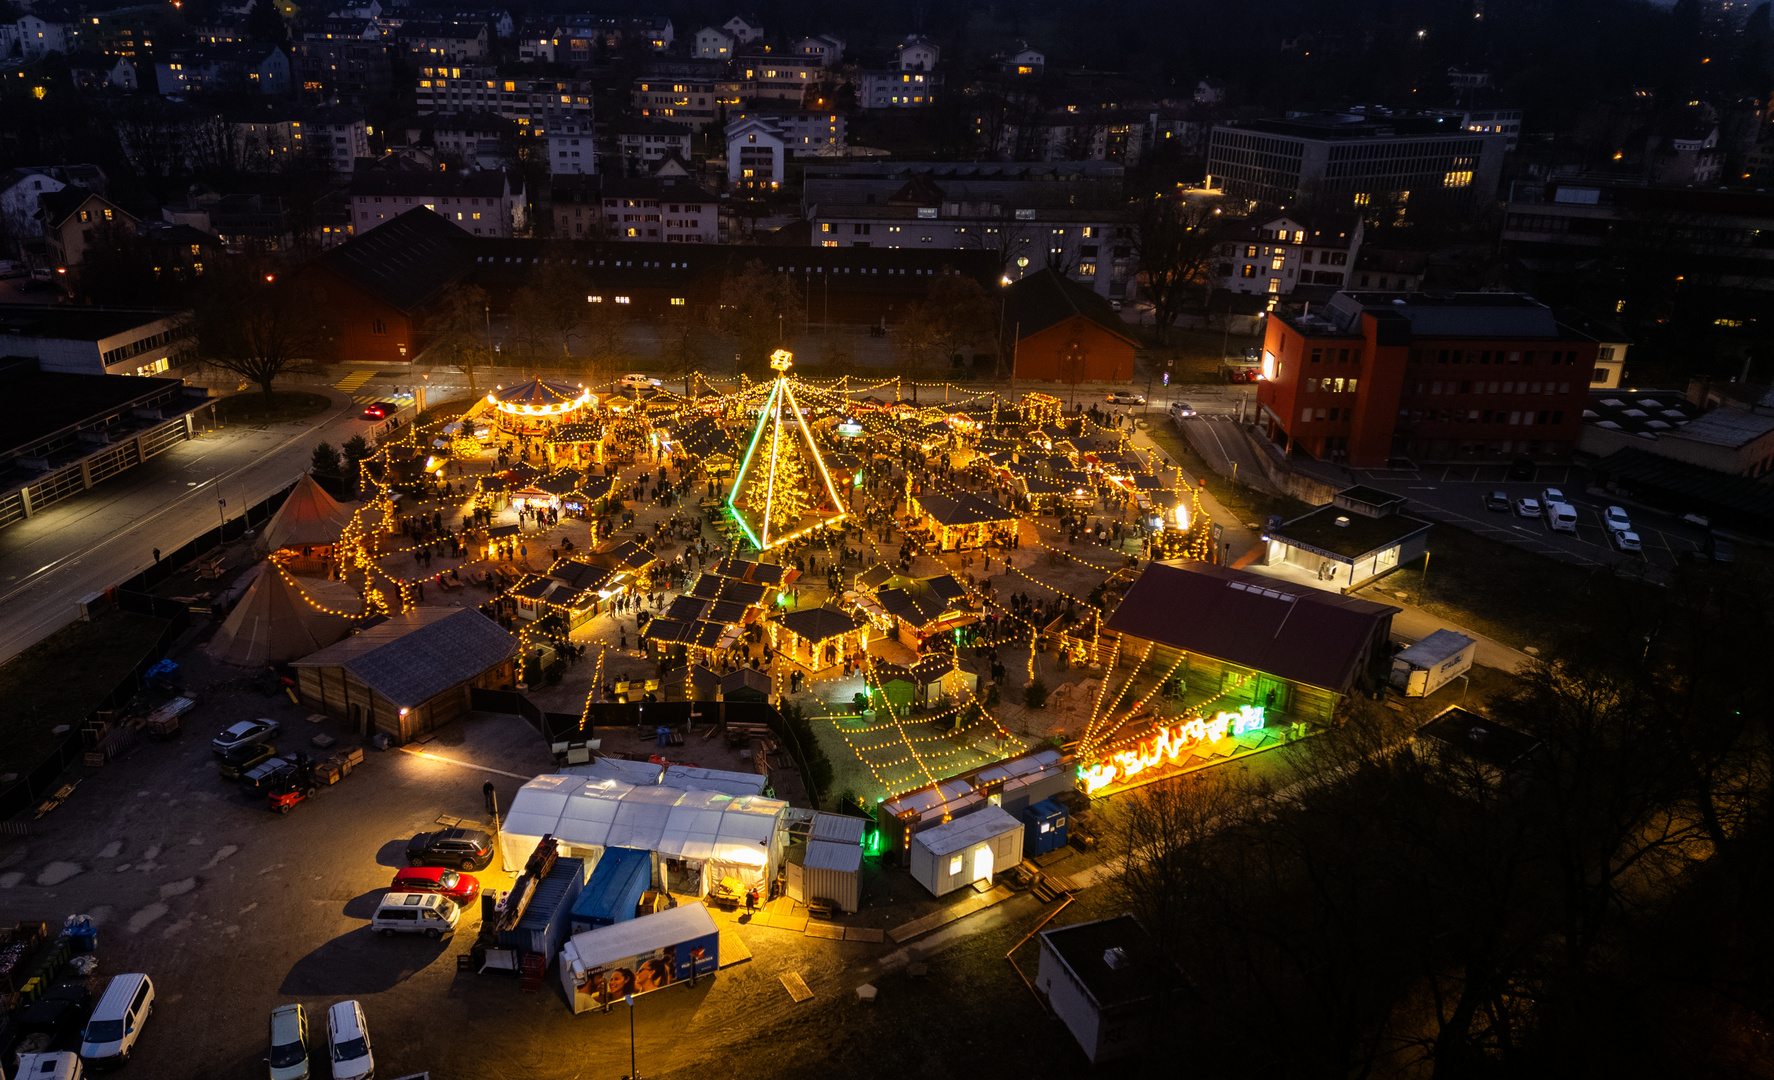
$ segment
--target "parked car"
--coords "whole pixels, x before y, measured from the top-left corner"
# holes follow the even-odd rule
[[[19,1006],[16,1011],[20,1031],[25,1037],[25,1045],[46,1051],[78,1044],[77,1036],[84,1026],[91,1008],[92,994],[84,985],[77,983],[64,983],[51,988],[41,999]]]
[[[392,937],[401,933],[421,933],[434,940],[453,933],[460,917],[459,908],[445,896],[430,892],[390,892],[383,897],[371,921],[371,929],[384,937]]]
[[[1141,405],[1147,404],[1145,396],[1137,393],[1126,391],[1110,391],[1105,394],[1105,403],[1110,404],[1118,404]]]
[[[1543,506],[1557,503],[1566,503],[1567,501],[1561,490],[1555,487],[1542,488],[1539,499]]]
[[[361,418],[367,420],[382,420],[398,411],[399,407],[396,403],[387,401],[380,401],[368,405],[362,410]]]
[[[374,1062],[364,1014],[358,1000],[348,1000],[331,1005],[328,1014],[328,1044],[333,1080],[368,1080],[374,1074]]]
[[[1610,529],[1609,534],[1613,541],[1615,547],[1622,552],[1639,552],[1642,548],[1641,542],[1637,533],[1629,530],[1618,530]]]
[[[1498,490],[1490,493],[1484,498],[1484,504],[1487,510],[1491,511],[1507,513],[1511,511],[1511,501],[1506,491]]]
[[[495,852],[493,839],[486,833],[474,829],[452,828],[434,832],[417,834],[409,840],[407,847],[407,859],[410,866],[449,866],[465,871],[480,871],[492,862]]]
[[[87,1065],[126,1063],[153,1008],[155,996],[153,984],[145,973],[115,975],[110,981],[95,1007],[83,1033],[79,1054]]]
[[[440,867],[411,867],[397,872],[389,888],[391,892],[432,892],[444,895],[459,907],[466,907],[474,902],[479,895],[481,886],[477,878],[470,874]]]
[[[627,389],[642,390],[657,388],[662,386],[662,381],[656,378],[651,378],[639,373],[631,373],[623,376],[618,381],[620,386]]]
[[[307,1044],[308,1024],[305,1009],[301,1004],[290,1004],[277,1007],[270,1013],[270,1051],[267,1060],[269,1080],[307,1080],[310,1074]]]
[[[1730,541],[1714,534],[1708,536],[1697,549],[1685,550],[1678,553],[1678,560],[1684,562],[1706,562],[1729,563],[1734,562],[1734,550]]]
[[[1628,516],[1624,510],[1617,506],[1607,506],[1603,513],[1604,524],[1610,532],[1624,532],[1633,530]]]
[[[1577,533],[1577,513],[1575,507],[1565,503],[1548,503],[1543,507],[1547,520],[1548,527],[1553,531],[1573,533]]]
[[[274,756],[276,752],[275,746],[265,742],[244,744],[234,747],[223,753],[219,768],[220,775],[225,779],[238,780],[246,773]]]
[[[213,740],[212,747],[217,754],[224,754],[230,750],[241,746],[268,741],[280,731],[280,726],[276,720],[262,719],[242,721],[231,726]]]
[[[1531,481],[1534,477],[1536,465],[1532,458],[1519,456],[1512,460],[1507,473],[1508,479],[1519,481]]]
[[[1700,514],[1696,512],[1690,512],[1683,515],[1681,519],[1683,521],[1701,528],[1710,528],[1710,519],[1705,515]]]
[[[1524,497],[1515,501],[1515,512],[1519,517],[1528,518],[1536,518],[1540,516],[1541,510],[1540,504],[1536,499],[1529,497]]]
[[[1196,411],[1186,402],[1177,401],[1170,404],[1168,411],[1173,421],[1180,422],[1184,419],[1196,416]]]

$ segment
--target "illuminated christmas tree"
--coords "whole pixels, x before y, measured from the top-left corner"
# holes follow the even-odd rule
[[[755,428],[728,501],[736,520],[759,551],[778,545],[808,529],[841,520],[845,515],[844,505],[812,439],[812,435],[794,395],[787,374],[793,356],[783,349],[772,355],[772,367],[778,372]]]

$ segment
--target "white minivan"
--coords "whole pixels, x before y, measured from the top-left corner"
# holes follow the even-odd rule
[[[392,892],[385,895],[371,921],[371,929],[389,938],[399,933],[422,933],[434,939],[453,933],[459,919],[459,908],[449,899],[437,893]]]
[[[128,1061],[147,1018],[152,1013],[155,995],[151,980],[144,974],[123,974],[112,978],[95,1006],[83,1032],[79,1055],[88,1065],[120,1064]]]
[[[1567,503],[1555,502],[1546,504],[1544,509],[1549,528],[1554,531],[1573,533],[1577,533],[1577,513],[1575,508]]]
[[[335,1003],[328,1011],[329,1056],[333,1080],[372,1080],[374,1072],[373,1058],[367,1031],[367,1022],[360,1004],[355,999]]]

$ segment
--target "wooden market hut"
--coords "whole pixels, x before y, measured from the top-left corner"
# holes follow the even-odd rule
[[[983,548],[988,544],[1008,539],[1017,527],[1018,516],[1009,509],[968,492],[945,493],[928,491],[911,497],[912,510],[932,533],[940,549],[946,551]]]
[[[929,640],[978,621],[978,614],[968,606],[966,589],[953,575],[943,574],[932,578],[915,579],[899,576],[889,578],[875,590],[873,599],[885,615],[893,620],[896,639],[916,654],[921,654]]]
[[[297,673],[297,694],[305,706],[348,721],[360,735],[384,734],[401,744],[452,721],[470,711],[471,688],[502,688],[514,680],[513,661],[519,651],[519,640],[474,608],[421,607],[394,617],[293,663]]]
[[[979,676],[959,665],[952,654],[937,654],[925,658],[910,666],[880,663],[875,666],[873,685],[870,690],[871,705],[877,709],[889,704],[893,711],[902,714],[910,708],[937,705],[946,697],[957,697],[977,690]]]
[[[778,658],[791,662],[814,679],[840,675],[846,661],[859,660],[866,655],[868,623],[834,607],[817,607],[792,611],[773,618],[767,624],[771,644]]]

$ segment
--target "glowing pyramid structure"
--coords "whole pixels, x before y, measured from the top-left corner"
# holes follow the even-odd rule
[[[771,365],[778,373],[762,410],[727,502],[735,519],[757,550],[773,548],[818,527],[837,523],[846,516],[845,505],[821,457],[787,375],[793,356],[784,349],[772,354]]]

